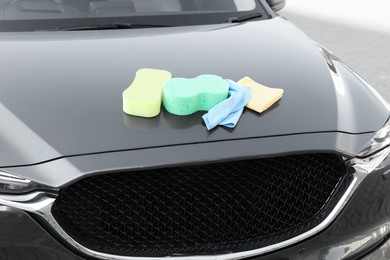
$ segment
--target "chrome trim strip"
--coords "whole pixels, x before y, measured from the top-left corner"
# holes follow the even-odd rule
[[[40,192],[34,192],[23,195],[12,195],[0,194],[0,204],[6,206],[11,207],[30,212],[40,215],[45,215],[50,213],[52,204],[54,203],[55,199],[53,195],[48,194],[44,192],[38,191]]]
[[[30,194],[17,196],[11,195],[0,195],[0,204],[17,208],[31,212],[40,216],[60,235],[71,245],[86,255],[107,260],[165,260],[169,259],[180,260],[189,260],[195,258],[201,260],[233,260],[256,256],[274,251],[292,245],[310,237],[322,231],[334,220],[351,198],[358,186],[365,178],[368,174],[377,169],[380,165],[388,156],[390,152],[390,146],[368,158],[360,159],[353,159],[347,162],[347,166],[354,170],[354,177],[352,182],[340,200],[332,211],[323,222],[316,227],[294,238],[269,246],[253,250],[229,254],[217,255],[185,256],[175,257],[171,256],[167,257],[134,257],[113,255],[94,251],[83,246],[70,237],[59,225],[51,213],[51,208],[55,200],[54,198],[42,192],[35,192]]]

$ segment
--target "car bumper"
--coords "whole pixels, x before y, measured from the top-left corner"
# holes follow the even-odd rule
[[[83,258],[77,256],[67,249],[50,234],[27,213],[21,210],[6,206],[0,206],[0,259],[9,260],[19,259],[40,260],[45,259],[49,260],[64,259],[74,260]]]
[[[390,240],[386,240],[380,247],[376,248],[362,259],[363,260],[385,260],[390,259]]]

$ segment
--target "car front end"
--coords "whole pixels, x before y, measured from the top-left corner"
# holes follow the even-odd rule
[[[170,11],[126,17],[120,11],[147,8],[139,1],[87,1],[89,19],[81,19],[85,14],[81,6],[71,1],[19,1],[2,4],[4,17],[0,22],[5,28],[0,33],[0,117],[3,123],[0,127],[0,259],[176,259],[354,259],[364,257],[385,257],[390,230],[390,169],[389,106],[374,89],[329,51],[309,39],[291,23],[273,13],[264,1],[233,1],[238,10],[214,10],[224,1],[203,4],[202,11],[195,11],[191,1],[178,1],[188,12],[177,11],[177,5],[162,5]],[[193,77],[203,74],[214,74],[233,81],[248,75],[267,86],[284,88],[283,98],[262,115],[246,109],[234,130],[221,127],[208,131],[201,122],[203,111],[184,117],[173,115],[164,110],[155,118],[142,118],[123,114],[121,96],[139,68],[165,69],[180,77]],[[111,18],[113,10],[119,14]],[[69,16],[54,19],[56,15]]]

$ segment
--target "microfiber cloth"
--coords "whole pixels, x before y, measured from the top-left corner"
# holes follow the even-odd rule
[[[246,105],[246,107],[255,111],[261,113],[266,110],[283,97],[284,90],[282,89],[274,88],[270,88],[258,83],[250,78],[246,76],[237,82],[242,86],[249,86],[251,93],[251,97],[250,101]]]
[[[231,80],[227,80],[229,87],[228,94],[228,98],[222,101],[209,110],[208,113],[203,116],[203,119],[208,130],[212,129],[218,125],[222,125],[231,128],[235,127],[243,111],[245,105],[249,102],[250,98],[250,89],[247,87],[242,87],[237,83]]]

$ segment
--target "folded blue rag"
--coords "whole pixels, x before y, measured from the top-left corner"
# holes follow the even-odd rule
[[[208,130],[212,129],[218,125],[222,125],[231,128],[235,127],[243,111],[245,105],[249,102],[250,98],[250,89],[247,87],[242,87],[237,83],[231,80],[227,80],[229,87],[228,98],[222,101],[209,110],[208,113],[203,116],[203,119]]]

